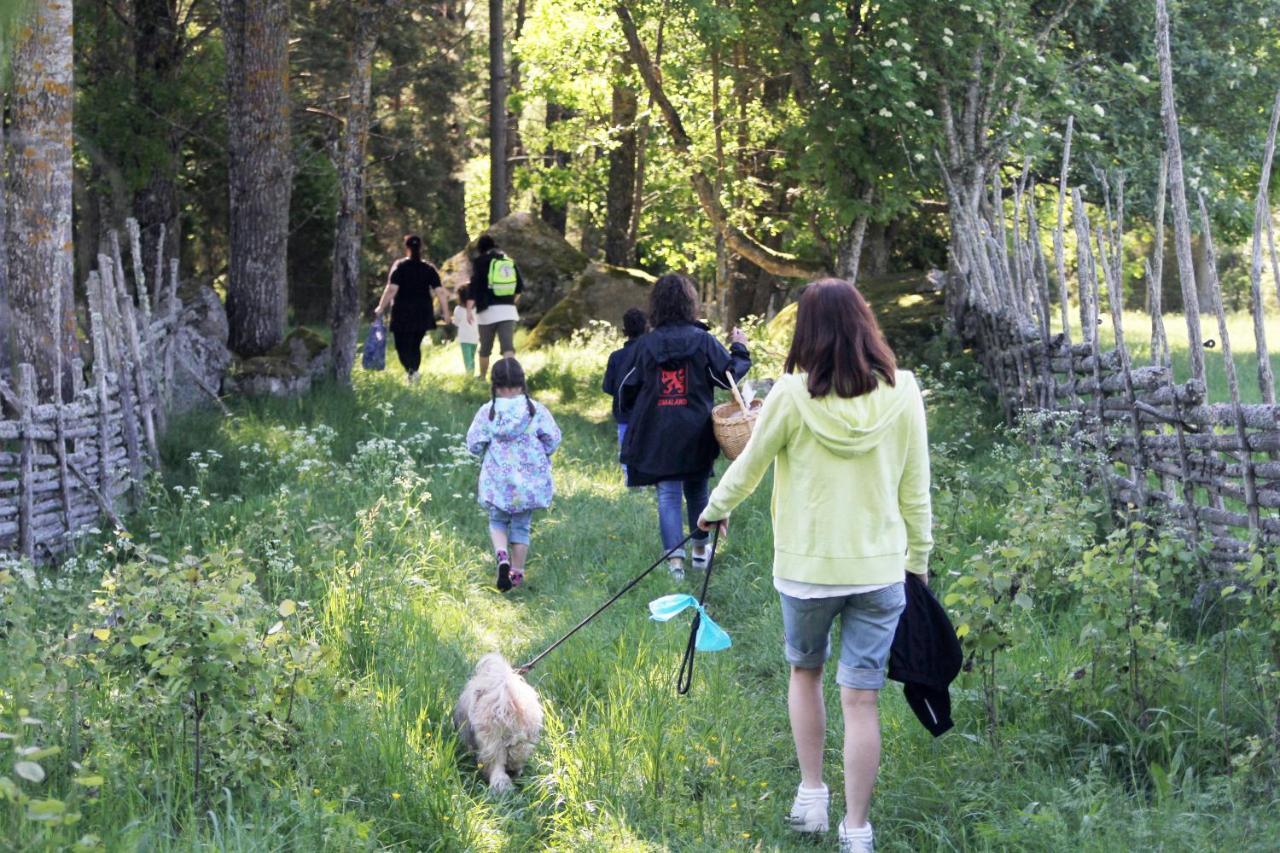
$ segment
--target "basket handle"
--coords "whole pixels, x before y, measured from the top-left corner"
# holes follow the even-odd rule
[[[731,370],[726,370],[726,376],[728,380],[732,394],[744,415],[749,414],[749,409],[742,397],[735,379]]]

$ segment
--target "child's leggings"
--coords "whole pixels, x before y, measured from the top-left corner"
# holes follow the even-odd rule
[[[474,374],[474,366],[476,350],[478,345],[475,343],[468,343],[462,342],[460,344],[465,370],[468,375]]]

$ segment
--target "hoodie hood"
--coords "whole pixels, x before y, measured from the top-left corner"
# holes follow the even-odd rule
[[[522,395],[506,398],[499,397],[494,399],[492,403],[494,416],[491,424],[493,437],[500,440],[508,440],[524,434],[528,429],[532,420],[527,397]]]
[[[668,365],[692,358],[703,345],[703,329],[700,325],[690,324],[673,324],[661,326],[648,333],[651,348],[656,362],[660,365]]]
[[[804,424],[827,450],[840,457],[850,457],[871,451],[892,431],[899,417],[920,394],[913,374],[907,371],[896,371],[896,385],[891,386],[882,381],[875,391],[853,398],[843,398],[833,394],[817,399],[811,397],[806,386],[807,374],[784,375],[777,384],[792,395]]]

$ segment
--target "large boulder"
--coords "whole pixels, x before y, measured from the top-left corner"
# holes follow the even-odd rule
[[[588,263],[588,258],[568,243],[560,233],[535,215],[518,211],[507,216],[485,231],[517,264],[524,286],[518,305],[522,324],[532,328],[561,300]],[[442,281],[452,292],[469,283],[472,272],[471,259],[475,253],[476,240],[472,240],[463,251],[444,262],[441,268]]]
[[[872,309],[891,347],[896,351],[917,351],[941,334],[944,311],[944,298],[938,288],[936,271],[913,271],[861,278],[856,285]],[[781,309],[768,325],[769,342],[785,349],[790,346],[795,327],[797,303],[792,302]]]
[[[176,331],[174,377],[169,390],[169,412],[177,414],[213,404],[212,394],[220,393],[232,356],[227,346],[229,326],[225,308],[217,293],[207,284],[191,284],[180,292],[181,308]]]
[[[591,262],[560,301],[548,311],[532,332],[527,342],[527,347],[534,348],[550,344],[567,338],[593,320],[602,320],[621,327],[624,313],[633,306],[643,308],[648,305],[650,291],[656,279],[644,271]]]
[[[314,382],[323,378],[332,371],[332,352],[326,340],[317,333],[307,328],[297,328],[278,346],[264,355],[246,359],[238,359],[224,383],[226,392],[253,396],[264,395],[284,397],[302,396],[310,390]]]

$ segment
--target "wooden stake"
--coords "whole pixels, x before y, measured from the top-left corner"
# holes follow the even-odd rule
[[[34,459],[36,455],[34,413],[38,400],[36,392],[36,375],[34,367],[26,362],[18,365],[18,393],[21,406],[20,421],[20,432],[21,444],[19,470],[19,546],[21,555],[30,561],[35,559],[35,538],[33,534]]]
[[[1244,467],[1244,493],[1249,519],[1249,528],[1255,535],[1259,529],[1259,508],[1256,492],[1256,482],[1253,459],[1249,444],[1249,438],[1242,408],[1238,378],[1233,358],[1226,317],[1216,270],[1216,257],[1204,193],[1199,193],[1198,201],[1207,257],[1206,268],[1210,277],[1208,284],[1213,299],[1221,343],[1223,360],[1232,404],[1236,413],[1236,430],[1241,446],[1239,461]]]
[[[1191,230],[1184,184],[1184,173],[1179,130],[1173,84],[1170,48],[1170,28],[1166,0],[1156,0],[1157,12],[1157,50],[1160,73],[1163,118],[1169,167],[1169,188],[1173,206],[1174,239],[1187,327],[1191,373],[1194,378],[1205,381],[1205,368],[1198,299],[1191,243]]]

